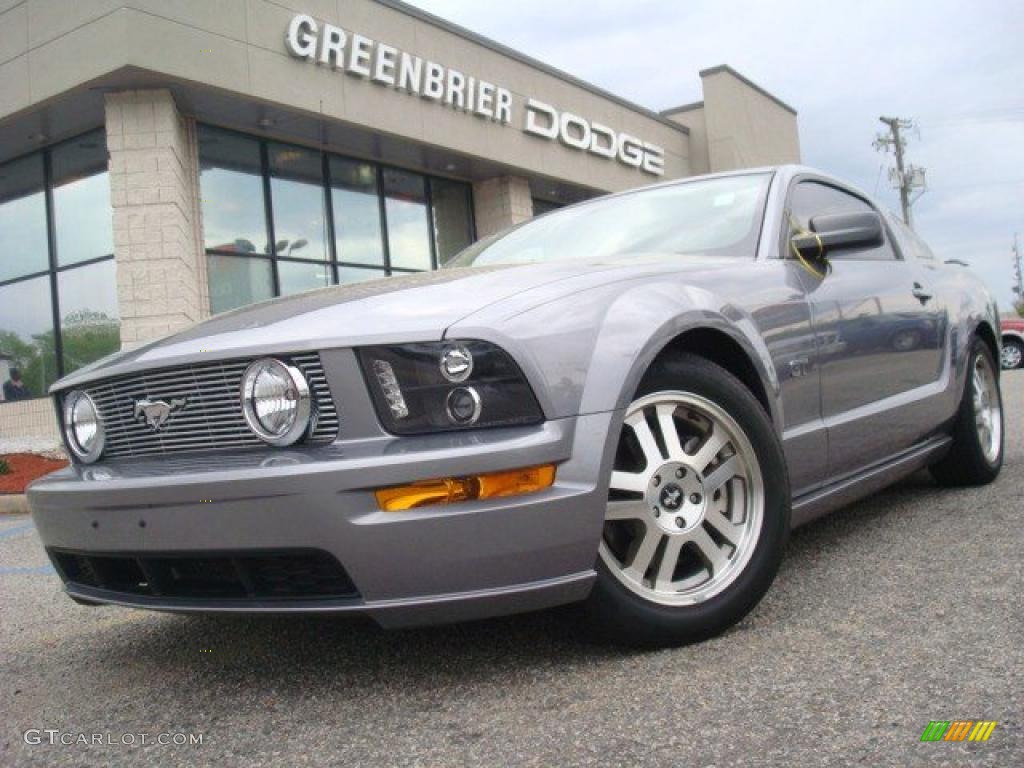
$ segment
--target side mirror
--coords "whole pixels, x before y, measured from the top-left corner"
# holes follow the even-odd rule
[[[859,248],[872,248],[881,246],[884,242],[882,221],[880,215],[874,212],[857,212],[853,213],[821,214],[810,219],[810,229],[814,234],[796,234],[791,241],[801,254],[812,257],[826,254],[830,251]]]

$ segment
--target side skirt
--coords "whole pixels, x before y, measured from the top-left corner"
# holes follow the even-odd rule
[[[796,528],[828,513],[887,487],[901,479],[929,465],[947,450],[953,440],[949,435],[935,437],[887,460],[793,500],[792,509],[792,527]]]

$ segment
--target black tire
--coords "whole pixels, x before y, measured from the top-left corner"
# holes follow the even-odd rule
[[[93,601],[73,595],[68,595],[69,598],[74,602],[79,605],[89,607],[98,607],[104,604],[97,602]]]
[[[697,605],[669,606],[644,599],[623,585],[599,555],[595,588],[582,607],[583,627],[589,638],[637,647],[664,647],[696,642],[716,636],[741,620],[757,605],[771,585],[780,565],[790,528],[790,494],[787,469],[780,440],[764,408],[745,385],[723,368],[699,356],[684,355],[669,363],[659,364],[647,373],[634,399],[657,392],[675,390],[702,396],[724,409],[741,427],[754,449],[764,483],[764,509],[761,530],[747,565],[722,592]]]
[[[1018,359],[1019,361],[1016,366],[1010,367],[1004,366],[1003,370],[1010,370],[1024,368],[1024,343],[1015,338],[1009,338],[1003,340],[1002,344],[1004,348],[1015,348],[1018,352]]]
[[[934,479],[940,485],[948,487],[984,485],[990,483],[998,476],[1003,462],[1005,433],[1001,394],[998,375],[999,368],[989,347],[981,338],[974,338],[969,355],[965,389],[952,428],[953,443],[948,453],[929,468]],[[985,455],[975,422],[974,403],[974,380],[971,374],[980,356],[986,360],[995,377],[996,391],[999,400],[1000,438],[998,455],[995,461],[990,461]]]

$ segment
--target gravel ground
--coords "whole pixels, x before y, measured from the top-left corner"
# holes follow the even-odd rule
[[[0,765],[298,765],[329,763],[349,766],[552,765],[1020,766],[1024,764],[1024,559],[1024,528],[1018,522],[1024,503],[1024,372],[1005,377],[1008,437],[1004,474],[989,488],[942,491],[923,475],[796,532],[776,585],[756,611],[726,636],[696,646],[657,652],[631,652],[587,645],[574,638],[570,616],[557,612],[452,627],[388,633],[368,624],[319,618],[298,620],[190,618],[76,606],[63,596],[26,517],[0,517]],[[987,743],[920,743],[928,720],[987,719],[999,722]],[[99,733],[116,741],[133,734],[136,745],[26,745],[27,728]],[[203,734],[200,746],[139,745],[165,731]]]

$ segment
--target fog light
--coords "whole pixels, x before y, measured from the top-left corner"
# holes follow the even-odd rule
[[[462,426],[470,426],[479,420],[482,409],[481,398],[474,387],[461,387],[452,390],[446,398],[446,409],[450,422]]]
[[[406,485],[376,490],[375,495],[380,509],[391,512],[407,510],[436,505],[443,505],[466,501],[515,496],[536,492],[552,486],[555,476],[555,465],[544,465],[529,468],[462,477],[444,478],[421,481]]]

